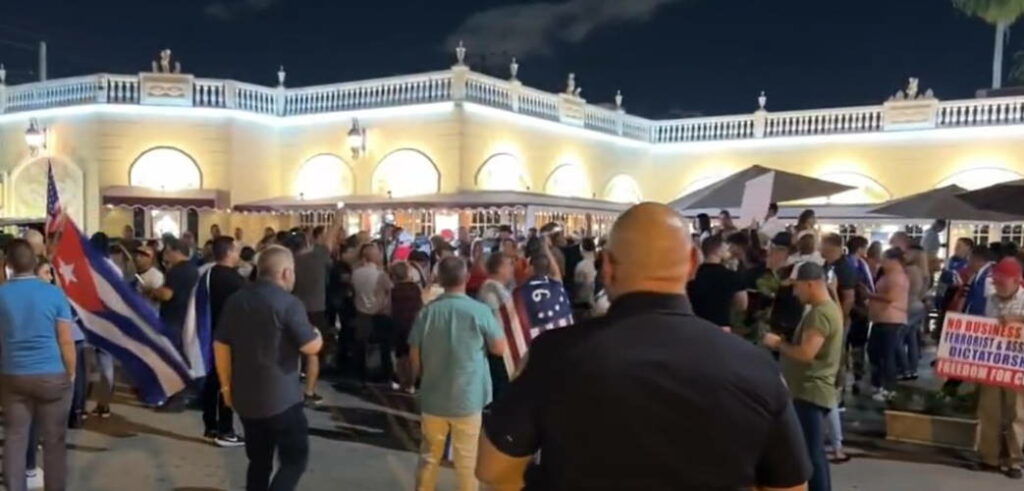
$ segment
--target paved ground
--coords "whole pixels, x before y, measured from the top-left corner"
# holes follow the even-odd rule
[[[71,432],[72,490],[198,491],[243,489],[245,465],[244,449],[218,449],[201,440],[200,414],[191,410],[181,414],[160,414],[138,406],[125,398],[114,406],[115,417],[104,421],[90,420],[84,429]],[[312,455],[309,469],[301,484],[301,489],[374,490],[412,490],[416,456],[413,450],[418,436],[415,415],[397,408],[411,408],[411,398],[374,392],[359,397],[338,392],[325,385],[320,389],[328,403],[318,411],[309,411]],[[970,471],[963,468],[965,456],[956,452],[936,451],[915,446],[885,442],[869,436],[851,435],[849,444],[857,455],[850,463],[833,467],[834,490],[948,490],[983,489],[987,491],[1018,490],[1022,485],[998,475]],[[445,469],[439,489],[453,489],[452,472]],[[850,421],[848,429],[856,431],[856,426]]]

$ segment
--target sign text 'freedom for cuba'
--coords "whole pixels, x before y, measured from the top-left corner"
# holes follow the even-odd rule
[[[1024,389],[1024,324],[1002,324],[996,319],[951,313],[946,315],[937,356],[936,374],[945,377],[983,384],[1001,386],[1017,389]]]

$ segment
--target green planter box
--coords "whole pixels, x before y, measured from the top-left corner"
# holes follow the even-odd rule
[[[890,440],[920,444],[940,447],[970,450],[976,450],[978,435],[978,423],[976,419],[969,419],[930,415],[910,412],[887,410],[885,414],[886,430],[886,438]]]

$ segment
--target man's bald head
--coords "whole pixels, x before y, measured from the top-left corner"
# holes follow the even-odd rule
[[[656,203],[642,203],[632,207],[619,217],[612,229],[607,249],[609,258],[604,264],[605,281],[611,293],[616,296],[635,291],[645,291],[680,294],[684,292],[695,259],[690,240],[689,226],[686,220],[670,207]]]
[[[257,270],[259,278],[277,284],[286,290],[291,291],[294,286],[294,258],[292,252],[283,246],[273,245],[263,250],[259,255],[257,263]]]

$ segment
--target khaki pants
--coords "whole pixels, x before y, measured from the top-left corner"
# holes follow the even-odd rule
[[[458,418],[445,418],[422,413],[421,422],[422,439],[416,487],[416,491],[431,491],[435,489],[438,469],[444,450],[446,439],[450,430],[452,443],[452,453],[456,472],[459,491],[476,491],[479,487],[475,474],[479,435],[481,430],[481,414],[477,413],[470,416]]]
[[[979,389],[978,416],[980,428],[980,434],[978,451],[984,464],[995,466],[1006,465],[1020,467],[1024,462],[1022,447],[1024,443],[1024,393],[999,387],[981,385]]]

